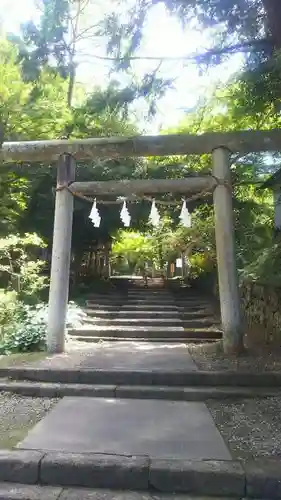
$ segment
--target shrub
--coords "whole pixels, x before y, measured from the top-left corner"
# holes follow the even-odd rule
[[[6,325],[10,324],[14,319],[15,313],[17,306],[17,293],[14,291],[7,291],[3,289],[0,289],[0,324],[1,332],[3,332]]]
[[[40,304],[36,306],[27,305],[22,302],[17,301],[13,316],[13,320],[5,327],[0,346],[0,351],[2,354],[6,354],[18,352],[40,351],[45,349],[46,341],[46,331],[48,311],[48,306],[45,304]],[[80,326],[85,314],[79,306],[72,302],[71,302],[68,307],[66,326],[69,328]]]
[[[15,289],[18,293],[19,299],[30,303],[34,303],[39,301],[40,293],[47,285],[47,278],[42,275],[42,268],[46,265],[43,261],[37,258],[38,249],[46,246],[41,238],[37,234],[26,234],[23,236],[16,234],[0,239],[0,273],[2,277],[8,278],[7,286],[11,289]]]
[[[276,286],[280,286],[280,276],[279,272],[281,260],[281,250],[280,241],[276,242],[269,247],[264,249],[255,255],[255,259],[242,270],[240,272],[240,277],[242,281],[244,280],[259,281],[263,283],[268,283]]]
[[[38,301],[41,293],[47,286],[47,278],[41,275],[42,268],[45,266],[45,263],[41,261],[28,261],[23,264],[20,269],[20,283],[19,298],[29,303],[34,303]]]
[[[45,343],[46,322],[38,313],[38,308],[32,308],[18,301],[13,322],[10,323],[6,329],[5,332],[0,349],[2,353],[6,354],[16,352],[38,351],[44,349]]]

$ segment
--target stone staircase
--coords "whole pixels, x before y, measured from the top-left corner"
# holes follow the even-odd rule
[[[175,294],[166,288],[144,288],[139,286],[128,288],[127,293],[123,291],[92,295],[87,301],[84,322],[81,327],[69,330],[68,335],[78,341],[93,342],[103,340],[110,341],[131,340],[161,342],[173,342],[178,343],[212,341],[221,338],[221,332],[219,328],[218,320],[214,318],[214,314],[209,300],[199,297],[192,292]]]
[[[267,397],[271,395],[280,395],[281,373],[247,373],[224,371],[200,371],[191,357],[188,348],[190,342],[213,341],[221,336],[210,301],[193,293],[179,289],[174,292],[159,287],[146,289],[135,285],[126,291],[94,295],[87,302],[84,326],[69,332],[69,338],[78,340],[79,349],[47,358],[36,365],[16,366],[0,369],[0,390],[23,395],[59,398],[58,403],[28,434],[14,449],[0,450],[0,500],[193,500],[219,498],[265,498],[274,500],[280,498],[281,467],[270,460],[243,462],[233,457],[217,428],[205,403],[211,399]]]

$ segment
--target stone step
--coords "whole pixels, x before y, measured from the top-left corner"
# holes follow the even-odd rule
[[[176,299],[175,298],[175,303],[182,307],[185,306],[196,307],[200,306],[201,307],[209,307],[211,306],[211,302],[207,301],[199,300],[201,301],[194,300]]]
[[[79,367],[73,368],[44,368],[29,366],[12,367],[0,368],[0,377],[3,383],[13,380],[23,381],[57,383],[70,384],[87,384],[103,386],[113,385],[114,387],[120,385],[141,386],[198,387],[220,387],[225,386],[229,387],[274,388],[281,390],[281,372],[264,372],[264,373],[244,371],[228,371],[222,370],[218,371],[180,370],[177,371],[160,369],[156,370],[146,369],[107,369]]]
[[[133,339],[144,339],[153,341],[155,338],[168,339],[172,341],[175,338],[185,338],[186,342],[190,342],[190,339],[198,338],[199,339],[220,339],[222,335],[221,331],[213,329],[186,329],[179,327],[170,327],[166,328],[156,327],[141,327],[137,328],[121,327],[119,329],[116,327],[109,327],[91,328],[84,326],[86,327],[77,328],[68,330],[68,336],[83,337],[113,338],[115,337],[121,340],[130,338]]]
[[[0,479],[4,500],[10,499],[31,500],[84,500],[114,500],[150,500],[163,498],[161,493],[165,493],[164,499],[180,499],[179,493],[188,493],[188,499],[192,500],[192,495],[196,495],[197,500],[217,497],[226,498],[258,498],[277,499],[280,495],[276,494],[280,488],[280,468],[278,463],[266,458],[260,462],[250,461],[245,463],[228,459],[212,459],[158,458],[154,456],[139,456],[96,453],[58,452],[17,449],[2,450]],[[103,490],[92,496],[88,491],[85,497],[80,496],[83,490],[76,490],[75,496],[71,495],[72,488],[102,488]],[[38,489],[45,491],[44,496],[36,497]],[[116,496],[109,492],[109,489],[120,490]],[[26,486],[23,491],[23,484],[28,485],[29,493]],[[35,484],[43,485],[44,490]],[[13,488],[9,487],[9,483],[13,483]],[[132,493],[135,489],[139,493]],[[171,493],[177,493],[176,497]]]
[[[210,343],[220,339],[222,334],[219,331],[216,338],[211,337],[205,338],[180,337],[168,337],[164,338],[160,337],[146,338],[137,338],[137,342],[142,342],[146,343],[148,341],[154,343],[184,344],[187,345],[187,344]],[[81,342],[93,343],[100,342],[135,342],[136,338],[130,337],[122,337],[122,338],[115,336],[116,337],[105,336],[107,337],[99,336],[78,336],[72,335],[71,338],[76,341]]]
[[[121,492],[119,490],[83,488],[74,487],[70,488],[63,488],[59,486],[53,486],[33,485],[17,483],[3,482],[0,485],[0,500],[155,500],[156,494],[152,492],[127,491],[125,490]],[[193,496],[189,494],[178,494],[176,498],[179,500],[215,500],[211,497],[203,497]],[[157,491],[157,500],[167,500],[167,494]]]
[[[122,308],[114,310],[95,309],[89,308],[85,308],[84,311],[88,316],[92,317],[109,319],[114,318],[155,318],[159,317],[163,319],[164,318],[171,318],[187,320],[199,320],[210,319],[210,321],[214,322],[214,318],[210,318],[210,311],[198,310],[200,311],[189,311],[167,310],[158,310],[154,311],[146,310],[131,310],[126,308]],[[217,318],[215,321],[218,322]]]
[[[175,304],[169,305],[171,304],[157,304],[159,305],[153,304],[137,304],[139,303],[133,304],[129,303],[111,304],[113,303],[107,304],[98,304],[94,302],[90,301],[86,301],[87,306],[90,308],[106,310],[120,310],[121,307],[126,307],[126,309],[133,310],[153,310],[151,311],[157,310],[155,311],[162,310],[171,310],[178,311],[179,307]]]
[[[199,328],[199,329],[203,328],[207,328],[212,326],[216,323],[214,319],[214,318],[207,317],[201,318],[192,319],[190,318],[184,317],[182,322],[183,322],[184,329],[185,328],[189,329],[192,328]]]
[[[128,318],[120,318],[119,315],[109,319],[103,318],[95,318],[91,317],[85,318],[84,324],[94,324],[98,327],[117,326],[128,326],[132,327],[147,326],[147,327],[154,326],[170,327],[183,326],[183,323],[179,316],[172,318],[151,317],[147,318],[136,318],[132,317]],[[191,324],[191,326],[199,326],[199,322],[194,322],[194,325]],[[200,323],[201,327],[207,324],[205,323]],[[213,324],[211,322],[209,325]]]
[[[121,308],[115,311],[85,308],[84,311],[88,316],[93,316],[101,318],[117,318],[115,317],[122,318],[153,318],[157,317],[164,318],[172,318],[179,319],[179,314],[178,310],[165,310],[161,311],[157,310],[152,312],[148,310],[130,310],[126,308]]]
[[[69,329],[68,331],[68,335],[77,337],[81,336],[85,337],[89,336],[104,337],[116,337],[122,339],[127,338],[131,338],[135,339],[142,338],[151,339],[155,337],[169,338],[170,337],[184,337],[184,329],[181,327],[168,327],[168,328],[141,326],[138,327],[120,326],[95,327],[94,325],[89,326],[85,325],[86,326]]]
[[[142,385],[99,385],[74,383],[48,382],[18,381],[0,381],[0,391],[30,397],[37,397],[60,398],[73,396],[78,397],[118,398],[135,399],[157,399],[177,401],[205,401],[209,399],[222,399],[268,397],[275,396],[281,396],[281,388],[263,387],[238,387],[221,386],[217,387],[203,386],[164,386]]]
[[[213,326],[216,321],[212,318],[207,318],[209,317],[198,319],[186,319],[188,318],[182,319],[179,316],[171,318],[164,318],[158,317],[154,318],[148,317],[149,318],[139,317],[138,318],[132,317],[129,318],[123,317],[120,318],[119,315],[110,318],[98,317],[86,317],[83,324],[86,328],[86,326],[94,325],[98,328],[117,327],[125,326],[126,327],[138,328],[142,326],[151,327],[161,327],[165,328],[170,327],[197,328],[207,328]]]
[[[153,293],[146,292],[142,293],[128,293],[127,296],[128,298],[135,299],[140,299],[153,298],[151,299],[157,298],[165,300],[167,299],[174,300],[174,298],[172,294],[166,293]]]
[[[101,296],[95,296],[97,297],[89,296],[88,299],[94,301],[121,301],[119,300],[126,301],[148,301],[146,300],[165,302],[163,303],[170,302],[174,302],[174,297],[170,295],[161,296],[157,295],[145,295],[146,294],[139,296],[140,295],[129,296],[131,295]]]
[[[212,312],[211,309],[212,308],[204,309],[198,309],[192,310],[194,309],[189,309],[179,308],[179,313],[180,311],[181,316],[188,318],[199,318],[208,316]]]
[[[62,487],[58,486],[49,486],[35,485],[16,483],[4,482],[0,484],[0,500],[66,500],[66,498],[69,500],[78,500],[78,498],[82,500],[89,500],[86,495],[86,489],[82,488],[80,490],[80,497],[78,497],[78,490],[72,489],[65,490],[69,496],[67,498],[64,493]]]

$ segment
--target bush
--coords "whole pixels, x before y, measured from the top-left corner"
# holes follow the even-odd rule
[[[189,257],[190,265],[190,271],[189,276],[191,280],[195,280],[204,275],[208,275],[213,272],[215,267],[213,259],[207,254],[209,253],[201,253],[197,252],[199,253],[195,253]]]
[[[46,331],[48,311],[48,306],[45,304],[40,304],[36,306],[29,306],[17,300],[13,315],[13,320],[4,328],[4,332],[0,346],[0,354],[8,354],[18,352],[28,352],[44,350],[46,345]],[[69,328],[80,326],[83,319],[86,315],[79,306],[71,302],[68,307],[66,326]]]
[[[280,241],[276,242],[269,247],[264,249],[255,255],[255,259],[242,270],[240,272],[240,277],[244,282],[244,280],[259,281],[263,283],[268,283],[276,286],[280,286],[281,279],[281,275],[279,273],[281,261],[281,248]]]
[[[13,291],[7,291],[3,289],[0,289],[0,324],[1,332],[3,332],[6,325],[10,324],[14,319],[15,314],[17,307],[17,293]]]
[[[26,234],[23,236],[16,234],[0,239],[0,276],[7,281],[6,285],[10,290],[15,289],[18,293],[18,298],[29,303],[35,303],[40,301],[41,293],[47,286],[48,279],[42,275],[42,270],[45,265],[45,262],[37,258],[38,249],[46,246],[41,238],[34,234]]]
[[[48,284],[48,281],[46,277],[41,275],[42,268],[45,266],[45,263],[41,261],[28,261],[23,264],[20,269],[20,283],[19,298],[24,301],[30,303],[36,303],[39,299],[43,290],[47,288]]]
[[[31,307],[23,304],[22,302],[18,302],[13,322],[10,323],[5,330],[5,331],[0,348],[2,354],[7,354],[15,352],[23,352],[44,350],[45,344],[46,322],[40,315],[40,308],[31,308]]]

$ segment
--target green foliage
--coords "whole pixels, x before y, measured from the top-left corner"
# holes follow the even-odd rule
[[[244,280],[259,281],[263,283],[268,283],[276,286],[280,286],[280,272],[279,272],[281,261],[281,255],[280,236],[278,241],[263,249],[257,254],[255,254],[255,258],[251,261],[241,270],[240,275],[241,279]]]
[[[201,277],[202,275],[205,276],[214,271],[214,261],[211,255],[206,251],[200,253],[199,252],[192,254],[189,259],[190,265],[189,275],[189,279],[194,280],[195,280]]]
[[[116,266],[122,262],[123,259],[132,272],[139,270],[144,271],[147,262],[153,261],[155,254],[155,247],[154,242],[150,235],[135,231],[120,230],[114,240],[112,247],[112,263]]]
[[[45,344],[45,339],[46,325],[44,319],[38,315],[38,309],[34,309],[18,301],[14,321],[7,326],[0,347],[2,353],[7,354],[17,352],[28,352],[44,350]]]
[[[0,321],[1,337],[3,336],[3,332],[5,327],[13,322],[15,317],[15,313],[17,308],[17,293],[14,291],[8,291],[4,289],[0,289]]]
[[[280,81],[280,62],[281,40],[280,32],[281,14],[281,5],[279,0],[163,0],[140,0],[132,2],[125,2],[124,11],[120,17],[119,12],[110,13],[104,23],[104,34],[109,35],[108,54],[116,58],[116,68],[120,70],[131,68],[134,64],[134,59],[129,59],[141,48],[148,16],[151,11],[164,3],[167,10],[178,18],[183,25],[202,30],[208,38],[207,48],[198,51],[194,54],[187,53],[187,59],[193,60],[203,72],[210,65],[219,65],[233,54],[240,53],[243,66],[237,80],[243,82],[245,99],[245,112],[259,112],[270,103],[279,111],[281,98]]]
[[[40,293],[47,285],[47,281],[45,277],[40,274],[44,263],[37,259],[38,250],[44,248],[45,244],[42,239],[35,234],[25,234],[23,237],[17,234],[4,238],[0,239],[0,273],[6,282],[8,288],[14,288],[18,293],[18,297],[25,300],[32,301],[38,300]]]
[[[32,21],[25,23],[22,27],[22,38],[10,34],[10,40],[18,46],[19,50],[20,60],[23,64],[23,73],[25,78],[29,80],[34,80],[38,78],[42,69],[48,64],[50,64],[50,60],[53,56],[61,74],[65,78],[67,75],[68,66],[65,38],[64,38],[68,31],[68,24],[69,4],[69,0],[44,0],[42,7],[43,7],[39,27]]]
[[[39,304],[35,306],[28,305],[17,299],[15,292],[7,292],[0,289],[0,306],[1,310],[0,319],[1,336],[0,341],[0,354],[8,354],[18,352],[28,352],[44,350],[46,343],[46,332],[48,308],[45,304]],[[85,317],[83,309],[73,302],[70,302],[68,306],[66,325],[69,328],[80,327]]]

